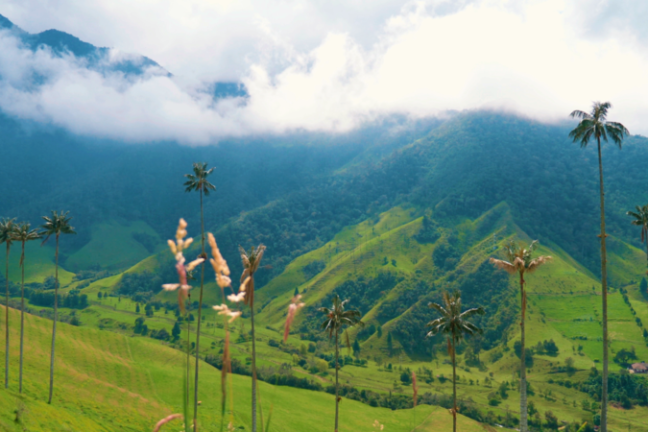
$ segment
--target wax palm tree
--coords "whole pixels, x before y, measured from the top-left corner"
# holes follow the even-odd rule
[[[528,414],[527,401],[525,339],[525,330],[526,292],[524,286],[526,282],[524,278],[525,274],[529,274],[535,271],[541,266],[552,259],[550,256],[541,256],[534,258],[532,256],[537,247],[538,242],[534,241],[526,248],[523,246],[519,246],[512,240],[505,245],[504,249],[507,260],[502,260],[491,258],[490,262],[498,268],[506,271],[511,274],[518,274],[520,287],[521,299],[521,338],[520,391],[520,432],[528,432]]]
[[[3,218],[0,222],[0,244],[5,243],[6,245],[6,292],[5,313],[5,338],[6,342],[5,351],[5,388],[8,388],[9,372],[9,257],[15,229],[14,219]]]
[[[636,206],[636,212],[630,211],[627,212],[627,215],[635,218],[630,222],[634,225],[641,227],[641,243],[645,242],[647,247],[647,261],[648,259],[648,204],[643,206]]]
[[[605,218],[603,169],[601,151],[601,139],[607,142],[609,137],[620,148],[624,137],[630,133],[621,123],[607,121],[607,114],[612,105],[608,102],[603,103],[594,102],[590,113],[576,110],[569,115],[573,118],[579,118],[583,120],[569,133],[569,137],[575,142],[580,142],[581,148],[586,148],[591,138],[595,138],[598,146],[598,153],[600,188],[600,206],[601,228],[600,232],[601,250],[602,308],[603,320],[603,365],[601,407],[601,432],[607,432],[608,371],[608,328],[607,289],[607,268],[606,245]]]
[[[335,420],[335,432],[338,432],[339,414],[339,386],[338,382],[339,360],[339,336],[344,326],[355,326],[364,327],[364,323],[360,321],[361,313],[357,310],[345,310],[345,306],[349,300],[340,301],[339,297],[336,293],[333,299],[333,303],[332,308],[321,307],[317,310],[325,315],[325,320],[320,327],[326,331],[328,331],[330,340],[335,334],[335,383],[336,397]]]
[[[257,428],[256,413],[257,415],[257,383],[256,360],[255,335],[254,306],[254,274],[259,269],[259,265],[264,254],[266,248],[262,243],[255,248],[253,246],[248,253],[239,245],[239,249],[244,269],[241,278],[241,289],[246,293],[244,301],[246,305],[250,308],[251,316],[252,352],[252,432],[256,432]]]
[[[201,257],[206,260],[207,258],[205,251],[205,235],[203,205],[203,195],[208,196],[211,190],[215,190],[215,186],[208,181],[207,177],[213,172],[214,168],[207,169],[207,163],[193,163],[193,174],[186,174],[187,181],[184,184],[185,188],[185,192],[192,192],[197,191],[200,195],[201,235]],[[198,391],[199,369],[199,360],[201,321],[201,316],[203,301],[204,277],[205,267],[204,262],[201,266],[201,280],[199,298],[195,354],[196,358],[195,365],[194,409],[193,427],[195,432],[197,429]]]
[[[430,337],[439,333],[443,333],[447,335],[449,356],[451,356],[453,368],[453,432],[456,432],[456,415],[457,411],[456,398],[456,344],[462,340],[465,335],[473,335],[477,333],[482,333],[482,329],[469,322],[468,319],[477,314],[482,315],[485,313],[483,307],[469,309],[463,312],[461,310],[461,293],[455,289],[452,295],[446,292],[443,293],[443,305],[435,303],[429,303],[429,307],[434,309],[439,312],[441,316],[427,324],[431,329],[427,336]]]
[[[13,240],[21,243],[21,252],[20,265],[22,274],[21,277],[21,317],[20,340],[20,355],[19,378],[19,392],[22,393],[23,360],[24,346],[24,286],[25,264],[25,246],[26,242],[36,240],[41,238],[41,233],[36,229],[31,229],[30,223],[23,222],[19,224],[14,232]]]
[[[64,212],[58,213],[53,210],[51,216],[44,216],[42,217],[45,222],[42,226],[44,235],[46,236],[42,244],[44,245],[53,234],[56,240],[55,253],[55,285],[54,308],[54,314],[51,353],[50,370],[50,382],[48,404],[51,404],[53,392],[54,368],[56,330],[58,306],[58,294],[59,282],[58,273],[59,251],[59,242],[61,234],[76,234],[73,227],[70,224],[71,217],[68,216],[69,212]]]

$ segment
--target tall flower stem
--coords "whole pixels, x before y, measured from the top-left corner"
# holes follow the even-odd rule
[[[251,319],[252,345],[252,413],[252,432],[257,432],[257,398],[256,394],[257,390],[256,380],[256,357],[255,334],[254,306],[252,302],[250,305]],[[254,282],[251,278],[249,290],[254,291]]]
[[[187,322],[187,326],[186,361],[186,370],[184,396],[183,406],[184,410],[185,430],[187,432],[189,432],[191,427],[189,421],[190,391],[190,365],[191,353],[190,330],[190,324],[189,313],[187,312],[185,316]]]

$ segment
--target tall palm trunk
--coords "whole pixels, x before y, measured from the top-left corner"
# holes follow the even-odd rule
[[[22,393],[23,362],[24,342],[24,282],[25,264],[24,260],[25,252],[25,242],[22,242],[21,261],[22,278],[21,281],[21,317],[20,340],[20,350],[19,373],[19,393]]]
[[[453,379],[453,432],[456,432],[457,400],[456,387],[456,367],[455,338],[453,334],[452,339],[451,347],[452,351]]]
[[[252,432],[256,432],[257,430],[256,420],[257,410],[257,387],[256,383],[257,379],[256,370],[256,360],[255,337],[254,305],[253,300],[253,294],[252,297],[252,301],[250,302],[251,320],[252,344]],[[254,291],[254,282],[253,275],[250,275],[250,280],[248,288],[253,293]]]
[[[6,352],[5,361],[5,388],[8,388],[9,374],[9,261],[10,247],[9,242],[7,242],[6,253],[6,310],[5,319],[6,341],[5,354]]]
[[[527,432],[528,428],[527,394],[526,375],[525,336],[525,321],[526,299],[526,294],[524,288],[525,281],[522,273],[520,273],[521,308],[521,320],[520,324],[521,328],[521,352],[520,375],[520,432]]]
[[[335,432],[338,432],[339,418],[339,386],[338,382],[339,360],[338,333],[338,330],[336,327],[335,338],[335,397],[336,401],[335,410]]]
[[[54,311],[54,316],[53,329],[51,351],[50,378],[50,383],[48,404],[51,404],[53,392],[54,368],[55,348],[56,328],[57,324],[58,292],[59,285],[58,270],[59,244],[59,235],[57,232],[56,237],[55,269],[55,288]]]
[[[608,319],[607,296],[607,270],[606,247],[605,218],[604,195],[604,183],[602,163],[601,146],[600,137],[597,137],[598,143],[598,153],[600,180],[600,201],[601,223],[601,232],[600,236],[601,242],[601,270],[602,286],[603,340],[603,367],[601,405],[601,432],[607,432],[607,412],[608,390]]]
[[[201,265],[201,279],[197,325],[196,349],[195,358],[195,377],[194,400],[194,417],[193,415],[194,423],[194,432],[197,432],[198,393],[199,367],[199,349],[201,325],[201,316],[203,301],[203,294],[205,270],[205,261]],[[205,238],[203,206],[203,193],[201,188],[200,193],[201,228],[201,245],[202,251],[201,255],[206,261],[205,248]]]

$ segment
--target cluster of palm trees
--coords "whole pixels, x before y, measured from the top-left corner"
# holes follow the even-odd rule
[[[10,249],[14,241],[21,244],[20,266],[21,272],[21,307],[19,375],[19,393],[22,393],[23,375],[24,333],[24,317],[25,301],[24,297],[25,275],[25,246],[27,242],[40,239],[44,239],[42,243],[44,245],[50,237],[54,236],[56,241],[55,252],[55,279],[54,312],[50,365],[50,375],[48,403],[51,404],[53,395],[56,328],[58,317],[58,293],[59,283],[58,274],[59,242],[61,234],[76,234],[70,223],[71,219],[68,212],[60,212],[52,211],[50,216],[43,216],[44,223],[40,228],[32,228],[29,222],[16,223],[14,219],[3,219],[0,223],[0,244],[5,243],[6,249],[6,268],[5,277],[6,281],[5,308],[5,389],[9,386],[9,266]]]

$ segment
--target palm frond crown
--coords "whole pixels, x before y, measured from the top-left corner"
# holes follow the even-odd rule
[[[70,212],[60,212],[52,211],[50,216],[43,216],[42,219],[46,222],[41,227],[43,230],[42,234],[45,236],[43,243],[44,244],[48,241],[49,237],[53,235],[56,236],[62,234],[76,234],[73,227],[70,224],[72,217],[68,216]]]
[[[607,121],[607,115],[609,110],[612,106],[610,102],[594,102],[590,113],[578,110],[574,110],[569,117],[581,119],[580,123],[569,133],[569,137],[575,142],[580,142],[581,147],[586,147],[592,138],[608,141],[608,136],[620,149],[623,138],[630,133],[623,124],[615,122]]]
[[[490,262],[496,267],[506,271],[511,274],[520,273],[531,273],[544,264],[552,260],[552,256],[541,256],[534,258],[533,255],[538,246],[538,241],[534,240],[526,247],[518,245],[513,240],[509,240],[503,248],[507,260],[501,260],[490,257]]]
[[[261,244],[256,247],[251,247],[249,252],[244,249],[243,247],[239,246],[239,251],[241,258],[243,267],[243,271],[241,278],[242,289],[245,289],[245,304],[252,307],[254,299],[254,285],[253,278],[254,274],[258,269],[263,256],[266,249],[265,245]]]
[[[641,242],[647,241],[648,229],[648,205],[643,206],[636,206],[636,212],[630,211],[627,212],[627,215],[634,218],[631,222],[633,225],[641,227]]]
[[[461,340],[464,335],[473,335],[476,333],[483,333],[482,329],[467,320],[475,315],[484,315],[486,311],[481,307],[468,309],[462,312],[461,295],[459,291],[455,290],[452,294],[444,291],[442,304],[433,303],[429,303],[429,307],[436,310],[441,316],[427,324],[431,329],[427,335],[430,337],[439,333],[443,333],[447,334],[456,341]]]
[[[357,310],[345,310],[345,306],[349,300],[341,301],[339,295],[336,294],[333,298],[332,308],[322,307],[317,310],[325,315],[325,320],[321,323],[321,328],[329,333],[329,337],[331,338],[336,330],[341,330],[343,326],[355,326],[364,327],[364,324],[361,320],[361,313]]]
[[[0,244],[7,243],[10,247],[14,239],[14,233],[17,226],[15,219],[3,218],[0,222]]]
[[[13,232],[12,240],[18,242],[25,244],[26,242],[36,240],[42,238],[42,233],[37,229],[32,229],[31,224],[27,222],[22,222],[24,223],[19,223],[17,227]],[[24,265],[23,264],[23,258],[21,255],[20,266]]]
[[[215,186],[208,181],[207,177],[213,172],[214,168],[207,169],[207,163],[203,162],[201,163],[193,163],[193,174],[184,174],[187,180],[184,184],[186,192],[198,191],[202,191],[205,195],[209,195],[210,191],[216,190]]]

